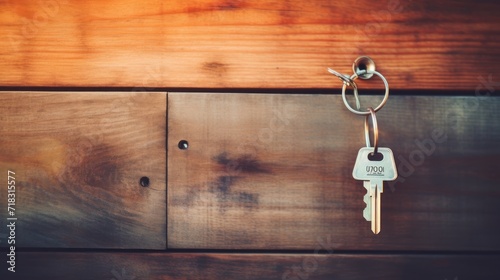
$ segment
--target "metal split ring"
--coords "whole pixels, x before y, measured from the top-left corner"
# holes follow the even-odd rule
[[[344,81],[342,89],[342,97],[345,104],[348,109],[353,113],[360,115],[364,115],[368,116],[372,113],[369,111],[360,111],[359,108],[360,108],[358,95],[358,91],[357,86],[354,81],[356,79],[363,74],[374,74],[380,77],[383,82],[385,86],[385,94],[383,100],[375,109],[371,109],[375,112],[379,111],[386,103],[389,97],[389,86],[387,81],[383,75],[376,71],[369,71],[363,70],[358,73],[355,73],[351,76],[349,78],[345,77],[346,80],[351,81],[348,83]],[[352,108],[347,101],[346,96],[346,90],[348,85],[350,85],[353,87],[357,110]],[[340,78],[339,75],[336,76]]]
[[[337,77],[343,82],[344,86],[346,85],[348,86],[352,86],[354,90],[354,95],[356,103],[356,107],[358,111],[359,110],[361,106],[358,94],[357,85],[352,78],[345,74],[342,74],[330,68],[328,68],[328,72],[329,72]],[[365,71],[358,75],[356,76],[359,77],[363,75]]]
[[[371,145],[369,133],[369,119],[371,115],[373,130],[374,150],[374,151],[372,155],[377,154],[378,150],[378,136],[379,134],[377,121],[375,111],[372,107],[368,107],[368,114],[370,114],[366,116],[364,124],[365,134],[366,143],[367,147],[371,147]]]

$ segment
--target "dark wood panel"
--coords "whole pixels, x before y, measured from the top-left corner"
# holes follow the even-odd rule
[[[0,86],[124,86],[128,87],[277,88],[338,88],[338,81],[325,71],[328,66],[350,74],[350,65],[358,55],[371,55],[395,89],[451,89],[488,91],[499,79],[494,74],[500,72],[500,29],[499,18],[500,2],[492,0],[488,1],[412,1],[408,0],[364,1],[293,0],[285,1],[238,1],[214,0],[180,1],[136,0],[90,1],[45,0],[39,1],[18,0],[14,1],[0,1],[0,26],[2,37],[0,41]],[[382,87],[382,83],[373,83],[371,87]]]
[[[2,267],[0,274],[8,279],[113,279],[117,280],[142,279],[161,279],[168,280],[195,279],[257,279],[261,280],[272,279],[294,280],[313,279],[341,279],[345,280],[374,279],[400,280],[425,279],[449,280],[466,279],[499,279],[500,272],[497,268],[500,256],[464,255],[360,255],[336,254],[331,255],[305,254],[290,255],[286,254],[185,254],[153,253],[21,253],[17,255],[19,262],[14,275]],[[2,253],[2,264],[5,257]]]
[[[391,97],[387,106],[378,113],[381,145],[393,148],[400,175],[398,181],[386,185],[382,200],[382,233],[374,236],[367,221],[362,218],[364,188],[351,175],[358,149],[364,145],[363,118],[350,113],[342,102],[340,96],[308,95],[225,94],[205,93],[191,94],[169,93],[168,162],[168,246],[172,248],[315,249],[318,237],[331,235],[337,249],[386,250],[500,250],[499,199],[497,161],[500,156],[500,123],[495,116],[500,109],[500,99],[473,97]],[[362,99],[363,106],[376,105],[380,98],[373,96]],[[186,151],[178,148],[179,140],[188,140],[189,147]]]
[[[6,229],[7,207],[7,170],[14,170],[16,197],[16,247],[123,248],[150,248],[161,249],[166,247],[166,135],[166,93],[133,94],[129,93],[98,93],[2,92],[0,96],[0,179],[2,187],[0,191],[0,218],[2,229]],[[147,176],[150,180],[150,187],[142,187],[139,180]],[[7,246],[3,239],[0,246]]]

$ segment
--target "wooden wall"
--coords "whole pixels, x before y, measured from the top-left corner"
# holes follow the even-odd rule
[[[228,0],[166,1],[153,0],[99,1],[43,0],[34,2],[26,0],[5,0],[0,2],[0,22],[3,38],[0,42],[0,84],[4,86],[132,87],[233,88],[338,88],[338,83],[324,70],[330,66],[342,72],[349,72],[351,63],[358,55],[371,55],[379,64],[379,69],[390,79],[393,89],[411,89],[472,90],[479,84],[478,78],[488,80],[488,76],[500,70],[498,53],[500,31],[497,1],[420,1],[398,0],[374,1],[328,1],[324,0],[252,1]],[[375,83],[372,87],[383,87]]]
[[[500,243],[498,171],[500,132],[498,92],[500,88],[500,3],[493,1],[297,1],[135,1],[74,1],[68,0],[0,1],[0,214],[0,274],[3,279],[319,279],[499,279]],[[362,216],[364,187],[350,176],[358,149],[364,145],[363,118],[347,111],[340,96],[342,83],[326,71],[327,67],[350,75],[352,62],[360,55],[371,55],[392,89],[388,103],[378,114],[381,145],[393,149],[400,174],[398,180],[387,184],[382,199],[382,232],[375,236]],[[16,171],[16,273],[7,271],[10,252],[7,203],[8,170]],[[359,83],[362,106],[376,105],[381,99],[383,84],[377,77]],[[188,149],[180,149],[182,140],[188,141]]]

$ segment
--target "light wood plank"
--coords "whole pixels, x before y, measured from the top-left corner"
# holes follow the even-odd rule
[[[435,97],[391,97],[387,105],[378,113],[381,145],[393,148],[400,175],[399,181],[387,185],[382,199],[382,232],[375,236],[370,230],[370,224],[362,218],[364,187],[351,176],[358,149],[364,146],[363,118],[348,112],[339,96],[323,95],[270,95],[262,94],[168,93],[168,151],[168,244],[169,248],[256,249],[314,249],[319,237],[331,235],[337,249],[374,250],[500,250],[499,200],[497,162],[500,155],[500,124],[495,116],[500,109],[500,102],[497,98]],[[376,105],[380,98],[373,96],[362,99],[363,106]],[[188,140],[188,150],[179,150],[179,140]]]
[[[117,280],[134,279],[161,279],[166,280],[201,279],[213,280],[226,279],[255,279],[262,280],[273,279],[292,280],[315,279],[340,279],[349,280],[368,279],[407,280],[436,279],[440,280],[475,279],[479,276],[486,279],[498,279],[500,275],[497,265],[500,260],[499,256],[477,255],[390,255],[342,254],[320,255],[312,253],[308,254],[211,254],[199,253],[195,254],[173,253],[40,253],[18,253],[19,265],[15,274],[9,272],[5,269],[0,270],[0,275],[9,279],[113,279]]]
[[[184,1],[135,0],[117,1],[69,1],[65,0],[17,1],[0,1],[0,22],[2,39],[0,43],[0,86],[119,86],[143,88],[173,87],[204,88],[340,88],[340,82],[325,71],[328,66],[341,72],[351,73],[350,65],[358,55],[371,55],[394,89],[433,89],[490,91],[499,80],[495,73],[500,72],[500,29],[498,12],[500,5],[499,1],[409,1],[405,0],[363,1],[292,0],[288,1],[232,1],[210,0]],[[365,87],[382,88],[382,83],[374,82]]]
[[[0,180],[4,186],[0,192],[0,219],[4,229],[7,216],[7,170],[15,171],[16,189],[16,246],[23,248],[30,247],[69,248],[122,248],[161,249],[166,247],[166,151],[165,147],[166,119],[166,93],[133,94],[129,93],[104,93],[2,92],[0,97]],[[143,187],[138,183],[144,175],[150,178],[150,187]],[[7,245],[4,239],[1,246]]]

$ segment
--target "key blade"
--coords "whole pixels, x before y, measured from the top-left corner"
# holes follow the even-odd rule
[[[377,187],[375,182],[374,181],[370,181],[370,185],[371,207],[371,229],[373,233],[377,234],[377,222],[376,195],[377,195],[376,188]]]
[[[375,234],[379,234],[381,230],[381,194],[378,190],[378,188],[377,187],[376,198],[376,227],[374,232]]]
[[[372,224],[372,230],[374,234],[379,234],[381,230],[381,195],[383,188],[383,181],[379,180],[372,180],[371,182],[371,186],[374,191],[374,199],[371,200],[374,205],[372,208],[374,212],[372,215],[373,219]]]
[[[377,234],[377,226],[376,209],[376,196],[375,194],[371,196],[371,229],[374,234]]]

